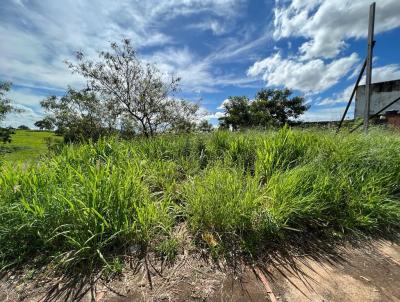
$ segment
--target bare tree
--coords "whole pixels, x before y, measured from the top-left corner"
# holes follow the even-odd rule
[[[172,76],[168,77],[157,69],[154,65],[142,63],[138,58],[136,52],[132,46],[130,40],[124,39],[121,44],[111,43],[111,51],[103,51],[99,53],[99,58],[96,62],[86,58],[82,52],[78,52],[76,56],[77,63],[66,62],[70,69],[74,72],[81,75],[87,79],[88,88],[99,95],[106,103],[106,107],[117,116],[129,116],[137,123],[140,128],[142,133],[147,137],[151,136],[158,132],[169,128],[176,120],[176,115],[174,109],[177,106],[183,107],[187,105],[170,97],[178,90],[180,78]]]

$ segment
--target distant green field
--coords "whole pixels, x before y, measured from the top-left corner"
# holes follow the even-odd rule
[[[17,130],[16,130],[12,137],[12,141],[10,144],[0,145],[0,148],[7,150],[4,156],[4,160],[11,162],[20,162],[33,160],[38,158],[43,153],[47,152],[47,146],[44,138],[53,137],[60,140],[63,139],[55,135],[54,132],[44,131]]]

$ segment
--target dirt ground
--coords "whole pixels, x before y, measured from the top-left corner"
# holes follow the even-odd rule
[[[223,301],[356,301],[364,302],[375,301],[400,301],[400,245],[386,241],[374,241],[356,246],[346,244],[317,252],[313,249],[294,252],[290,256],[280,253],[266,253],[265,259],[256,265],[237,264],[233,267],[224,263],[215,264],[189,252],[180,255],[174,265],[168,267],[150,258],[146,261],[136,262],[132,260],[121,276],[110,281],[92,279],[88,280],[83,277],[54,279],[44,278],[30,280],[24,275],[7,274],[0,280],[0,301],[94,301],[98,302],[163,301],[208,301],[212,302]]]
[[[277,298],[281,301],[356,301],[364,302],[375,301],[400,301],[400,246],[386,242],[377,242],[373,245],[358,249],[346,247],[340,250],[341,261],[319,262],[306,256],[296,259],[295,266],[285,265],[278,265],[271,268],[272,284]]]

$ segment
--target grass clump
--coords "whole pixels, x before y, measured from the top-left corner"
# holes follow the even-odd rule
[[[275,234],[279,227],[274,218],[269,211],[263,209],[263,205],[267,196],[257,180],[249,174],[245,174],[238,169],[230,168],[226,168],[220,164],[206,170],[200,175],[185,183],[184,190],[185,217],[189,223],[191,229],[200,240],[214,250],[218,247],[218,252],[230,252],[226,249],[232,248],[237,245],[241,249],[248,249],[248,244],[252,244],[257,241]]]
[[[195,243],[206,247],[216,255],[238,249],[246,253],[252,253],[265,243],[294,233],[301,234],[311,232],[329,234],[340,232],[397,230],[400,225],[400,137],[390,132],[373,131],[367,136],[361,134],[337,135],[326,131],[310,130],[299,131],[284,128],[277,132],[258,132],[238,133],[218,132],[206,135],[161,136],[146,140],[120,141],[112,139],[81,145],[71,145],[33,164],[16,167],[12,163],[4,163],[0,180],[0,263],[4,267],[38,258],[45,263],[51,263],[64,270],[101,267],[108,273],[121,271],[121,256],[133,249],[142,254],[152,251],[164,259],[174,260],[181,244],[174,238],[173,229],[183,224],[187,225]]]
[[[108,267],[107,254],[115,254],[133,244],[140,244],[143,250],[148,248],[153,238],[166,236],[173,224],[173,217],[170,212],[169,201],[153,195],[143,179],[143,169],[139,160],[125,160],[123,165],[115,144],[105,148],[103,143],[96,145],[88,145],[81,148],[68,147],[58,156],[24,170],[9,170],[0,177],[1,194],[0,239],[2,244],[0,256],[5,261],[24,261],[33,255],[41,255],[62,266],[68,268],[82,264],[92,266],[99,262]],[[114,164],[117,159],[121,160],[119,165]],[[14,258],[17,250],[18,259]]]

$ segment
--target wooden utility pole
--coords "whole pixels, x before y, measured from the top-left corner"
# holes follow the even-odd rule
[[[375,7],[375,2],[370,5],[369,17],[368,38],[367,60],[366,63],[366,76],[365,99],[364,123],[364,132],[368,134],[369,120],[370,107],[371,93],[371,85],[372,65],[373,53],[374,31]]]

